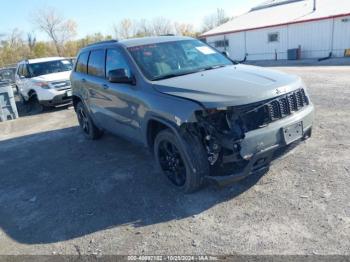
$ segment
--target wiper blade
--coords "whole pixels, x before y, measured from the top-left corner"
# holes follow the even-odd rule
[[[162,80],[175,77],[191,74],[192,74],[204,71],[211,70],[227,66],[225,65],[214,65],[216,66],[212,66],[198,69],[198,70],[186,72],[176,74],[174,73],[166,75],[153,78],[152,81]]]
[[[201,71],[203,70],[204,71],[216,69],[221,68],[227,66],[225,65],[214,65],[216,66],[211,66],[203,68]]]
[[[191,72],[187,72],[175,74],[170,74],[166,75],[153,78],[152,81],[162,80],[175,77],[191,74],[199,72],[200,71],[189,71]]]

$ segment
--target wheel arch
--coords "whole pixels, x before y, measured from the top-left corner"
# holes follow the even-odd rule
[[[80,96],[74,95],[73,94],[72,99],[74,108],[76,111],[77,106],[79,102],[83,102],[83,101]]]
[[[154,142],[156,137],[159,132],[163,130],[168,128],[174,131],[170,124],[165,120],[164,120],[157,118],[152,118],[148,120],[147,124],[146,133],[147,145],[150,151],[153,151]]]
[[[27,94],[28,100],[27,98],[28,101],[32,99],[36,94],[37,97],[37,94],[36,90],[32,89],[30,89]]]
[[[165,119],[158,117],[154,116],[147,120],[146,136],[148,149],[152,152],[153,152],[154,146],[154,141],[158,133],[166,128],[170,129],[175,135],[177,137],[180,144],[183,147],[185,156],[192,170],[196,170],[195,169],[192,162],[190,157],[188,154],[188,150],[186,150],[187,146],[183,138],[180,133],[180,127],[173,123]]]

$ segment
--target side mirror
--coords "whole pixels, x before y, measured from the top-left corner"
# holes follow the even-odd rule
[[[223,51],[222,54],[227,57],[229,57],[229,53],[227,51]]]
[[[134,82],[133,78],[129,77],[127,73],[127,69],[126,69],[120,68],[122,69],[117,69],[109,71],[108,74],[108,81],[112,83],[118,83],[133,84]]]

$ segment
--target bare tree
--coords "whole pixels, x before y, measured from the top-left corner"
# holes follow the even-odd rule
[[[175,31],[177,35],[188,36],[195,36],[196,34],[194,28],[192,24],[183,23],[179,23],[175,22],[174,25]]]
[[[162,17],[157,17],[159,18],[154,18],[152,21],[152,30],[154,35],[162,35],[173,34],[174,32],[171,21],[169,19]]]
[[[12,48],[16,48],[21,45],[23,44],[22,33],[18,28],[16,28],[12,30],[8,37],[8,42],[10,47]]]
[[[136,23],[129,19],[124,19],[120,21],[118,25],[113,25],[113,27],[115,34],[118,39],[127,39],[133,37],[136,33]]]
[[[224,10],[224,9],[217,8],[216,13],[206,16],[203,21],[202,31],[205,32],[210,30],[227,22],[230,20],[231,20],[231,18],[227,16]]]
[[[28,33],[27,36],[27,43],[30,51],[32,52],[36,44],[36,38],[34,34],[35,33]]]
[[[17,63],[19,60],[25,58],[23,57],[28,57],[28,50],[29,50],[25,42],[22,38],[23,34],[19,29],[15,28],[8,34],[7,34],[1,42],[0,49],[0,63],[3,65]]]
[[[152,31],[152,27],[150,25],[149,21],[148,21],[145,19],[141,19],[137,24],[136,36],[141,37],[151,36],[153,34]]]
[[[58,55],[62,55],[64,43],[76,35],[76,30],[77,26],[75,22],[71,20],[65,20],[55,9],[51,8],[43,8],[38,11],[35,17],[34,22],[38,27],[42,31],[46,33],[53,42],[57,51]]]

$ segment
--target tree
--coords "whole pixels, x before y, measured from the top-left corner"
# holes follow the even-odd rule
[[[51,40],[52,40],[55,47],[58,55],[62,56],[64,43],[72,38],[76,35],[76,31],[77,25],[73,20],[66,20],[60,15],[58,13],[55,9],[51,8],[43,8],[38,11],[35,17],[34,22],[37,27],[42,31],[46,33]]]
[[[137,24],[136,35],[138,37],[143,37],[152,36],[152,29],[149,22],[145,19],[141,19]]]
[[[216,13],[206,16],[203,21],[202,31],[205,32],[210,30],[227,22],[230,20],[231,20],[231,18],[227,16],[224,10],[224,9],[217,8]]]
[[[20,60],[29,56],[29,50],[23,39],[22,35],[23,35],[21,31],[19,29],[15,28],[8,34],[3,38],[5,39],[1,41],[0,52],[0,67],[6,65],[17,63]]]
[[[135,23],[129,19],[122,19],[124,20],[120,21],[118,25],[114,25],[113,28],[117,39],[127,39],[133,37],[135,34]]]
[[[153,33],[152,31],[152,33],[157,36],[162,35],[173,34],[174,32],[171,21],[169,19],[162,17],[157,17],[152,20],[152,25],[151,25]]]
[[[49,43],[45,42],[37,42],[33,48],[32,55],[33,58],[47,57],[53,55],[55,52],[55,48],[52,44],[50,45]]]
[[[18,28],[16,28],[12,30],[12,31],[9,35],[8,40],[7,40],[11,48],[16,48],[23,44],[22,33]]]
[[[188,36],[195,37],[196,35],[196,33],[192,24],[183,23],[179,23],[175,22],[174,25],[175,30],[176,34],[177,35]]]
[[[30,51],[32,52],[36,44],[36,38],[34,34],[32,33],[27,33],[27,43]]]

